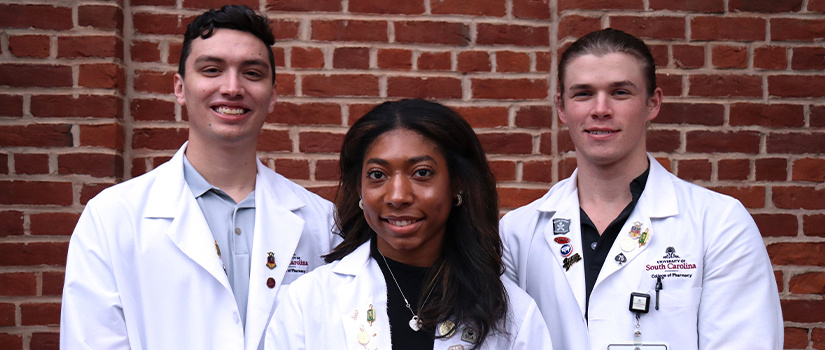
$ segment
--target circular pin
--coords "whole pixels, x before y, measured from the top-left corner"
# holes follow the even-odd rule
[[[370,338],[369,334],[365,331],[363,326],[361,326],[357,338],[359,343],[365,346],[370,342]]]
[[[636,242],[633,238],[629,237],[624,237],[621,242],[620,245],[622,250],[626,252],[628,252],[633,251],[636,247]]]
[[[560,252],[563,257],[569,257],[573,250],[573,247],[569,244],[565,244],[560,248]]]
[[[276,286],[276,282],[274,278],[271,277],[267,279],[266,283],[267,287],[271,289],[275,287]]]

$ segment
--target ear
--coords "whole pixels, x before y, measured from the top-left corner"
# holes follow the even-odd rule
[[[277,94],[276,90],[277,86],[277,82],[273,84],[271,97],[270,98],[268,109],[268,114],[271,114],[274,110],[277,99]]]
[[[557,93],[555,98],[556,106],[559,118],[562,122],[562,123],[567,124],[566,120],[566,116],[564,112],[564,105],[562,96],[560,92],[558,93]]]
[[[649,109],[647,119],[648,122],[651,121],[657,117],[660,111],[661,106],[663,99],[663,93],[662,89],[657,87],[654,91],[653,95],[649,98],[648,103],[648,107]]]
[[[174,77],[174,93],[176,97],[177,101],[181,106],[185,106],[185,97],[183,77],[177,72]]]

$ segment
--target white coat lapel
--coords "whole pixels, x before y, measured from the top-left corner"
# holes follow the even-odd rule
[[[379,266],[370,257],[370,242],[368,241],[343,259],[335,268],[334,273],[354,276],[349,283],[338,290],[337,303],[346,340],[346,349],[357,350],[366,348],[359,336],[364,337],[370,342],[375,342],[376,349],[391,349],[391,339],[387,309],[387,287]],[[373,322],[369,323],[367,313],[371,305],[376,317]]]

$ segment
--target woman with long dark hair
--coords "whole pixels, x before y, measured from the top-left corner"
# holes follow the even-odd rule
[[[495,181],[477,137],[468,123],[450,108],[423,100],[404,100],[380,104],[356,122],[346,134],[340,158],[341,179],[336,200],[336,221],[344,240],[326,259],[329,263],[291,284],[289,296],[276,310],[267,333],[267,347],[282,349],[551,349],[551,344],[547,329],[532,299],[508,280],[502,281],[501,241],[498,234],[498,211]]]

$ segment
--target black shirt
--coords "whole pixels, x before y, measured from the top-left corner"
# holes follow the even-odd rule
[[[410,328],[409,323],[413,316],[412,312],[407,308],[398,286],[403,289],[403,293],[407,298],[413,311],[419,312],[418,304],[424,279],[431,268],[418,267],[401,263],[388,258],[384,261],[378,250],[375,237],[372,238],[371,245],[371,257],[377,262],[383,273],[388,292],[388,303],[387,310],[391,333],[391,342],[393,350],[406,349],[434,349],[434,337],[433,332],[422,329],[416,332]],[[389,270],[387,264],[391,270],[398,282],[397,286]]]
[[[588,317],[587,311],[589,306],[589,299],[592,291],[603,265],[607,259],[607,255],[625,223],[634,209],[645,187],[649,173],[649,165],[646,171],[642,174],[633,180],[629,185],[632,197],[631,201],[616,218],[612,221],[600,236],[598,231],[584,210],[580,208],[581,233],[586,289],[586,307],[585,318]]]

